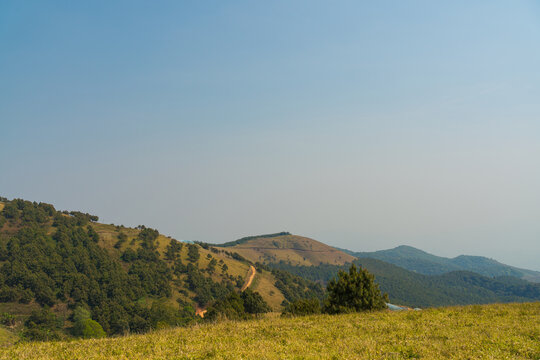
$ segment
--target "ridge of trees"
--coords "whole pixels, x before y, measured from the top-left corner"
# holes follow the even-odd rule
[[[291,233],[289,232],[278,232],[280,233],[267,234],[252,236],[244,237],[240,239],[228,242],[221,244],[216,244],[216,246],[225,247],[230,247],[244,243],[250,240],[256,239],[259,238],[271,238],[275,237],[291,235]]]

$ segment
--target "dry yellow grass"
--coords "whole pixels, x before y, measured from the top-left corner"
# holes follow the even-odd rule
[[[264,271],[257,271],[255,278],[250,288],[251,290],[259,292],[271,308],[275,311],[280,311],[282,308],[281,304],[285,299],[283,295],[275,286],[275,278],[270,272]]]
[[[9,330],[4,328],[5,327],[0,326],[0,348],[12,345],[16,342],[18,338],[16,334]]]
[[[252,239],[240,244],[230,247],[224,247],[225,250],[237,252],[244,257],[254,262],[278,262],[281,260],[296,265],[318,265],[321,263],[326,263],[340,265],[354,261],[354,257],[320,242],[312,239],[295,235],[285,235],[267,238],[263,237]]]
[[[324,315],[294,318],[281,318],[276,316],[254,321],[238,322],[226,322],[159,331],[144,335],[135,335],[117,338],[63,342],[19,344],[0,351],[0,359],[151,359],[372,359],[540,359],[540,303],[475,306],[434,309],[417,312],[382,312],[333,316]]]

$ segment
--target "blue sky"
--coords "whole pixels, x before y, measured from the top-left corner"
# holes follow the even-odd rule
[[[309,236],[332,245],[366,251],[408,244],[440,255],[479,254],[518,266],[540,269],[540,69],[540,6],[534,1],[456,1],[444,3],[429,1],[360,1],[190,2],[96,1],[87,3],[64,1],[3,1],[0,5],[0,194],[53,203],[60,209],[75,209],[98,214],[104,222],[131,225],[145,224],[180,239],[222,242],[253,234],[286,231]]]

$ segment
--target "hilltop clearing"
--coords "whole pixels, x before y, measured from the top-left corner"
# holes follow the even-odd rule
[[[20,344],[0,351],[0,359],[87,359],[240,359],[408,359],[415,358],[440,359],[540,359],[540,303],[476,306],[432,309],[416,312],[394,312],[386,311],[341,315],[320,315],[290,318],[270,317],[256,321],[229,322],[158,331],[143,335],[133,335],[117,338],[63,342]]]
[[[342,265],[353,261],[355,257],[315,240],[305,237],[284,232],[282,233],[248,237],[228,243],[216,245],[216,247],[236,252],[245,258],[253,262],[270,263],[277,263],[282,262],[294,265],[306,265],[306,266],[323,264]]]

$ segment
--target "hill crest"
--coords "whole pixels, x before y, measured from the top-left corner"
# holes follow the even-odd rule
[[[275,263],[284,262],[293,265],[316,265],[325,264],[342,265],[354,261],[355,257],[342,251],[310,238],[291,234],[287,232],[273,234],[248,237],[216,246],[219,248],[225,248],[235,252],[253,262],[270,263]]]

